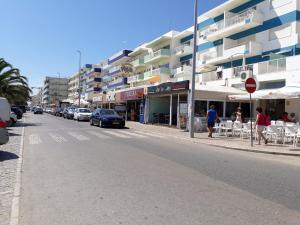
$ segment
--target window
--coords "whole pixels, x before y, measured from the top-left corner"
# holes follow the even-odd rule
[[[206,117],[207,111],[207,101],[195,101],[195,116],[198,117]]]
[[[224,103],[225,102],[215,101],[210,101],[209,103],[209,107],[212,105],[214,105],[216,111],[219,117],[223,117],[223,113],[224,107],[223,109]]]
[[[292,29],[291,24],[287,24],[289,25],[283,25],[279,27],[274,28],[269,31],[269,39],[270,41],[278,39],[287,38],[285,37],[290,37],[292,33]]]

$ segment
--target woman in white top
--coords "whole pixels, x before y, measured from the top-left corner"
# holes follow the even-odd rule
[[[236,120],[234,121],[242,123],[243,122],[241,109],[239,106],[237,109],[237,110],[236,114],[235,112]]]

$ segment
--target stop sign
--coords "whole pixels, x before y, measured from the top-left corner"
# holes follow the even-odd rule
[[[255,79],[251,78],[248,78],[245,83],[245,88],[248,93],[253,93],[255,92],[257,87]]]

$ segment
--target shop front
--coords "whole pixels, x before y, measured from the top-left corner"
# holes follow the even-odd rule
[[[175,126],[179,128],[185,128],[187,121],[188,96],[189,86],[189,81],[187,81],[162,83],[156,86],[152,86],[147,88],[147,96],[145,106],[145,122],[148,123],[166,125],[171,126]]]
[[[144,123],[144,107],[145,103],[144,98],[144,88],[138,88],[136,89],[128,90],[120,93],[121,102],[125,102],[126,104],[126,120],[131,121],[135,121],[137,122]]]

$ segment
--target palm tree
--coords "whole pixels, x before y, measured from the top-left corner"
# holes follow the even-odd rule
[[[4,97],[7,98],[10,103],[15,104],[19,103],[23,104],[27,102],[26,101],[30,99],[30,96],[31,90],[28,85],[26,77],[21,75],[19,70],[15,68],[11,67],[13,66],[7,62],[2,58],[0,58],[0,97]]]

